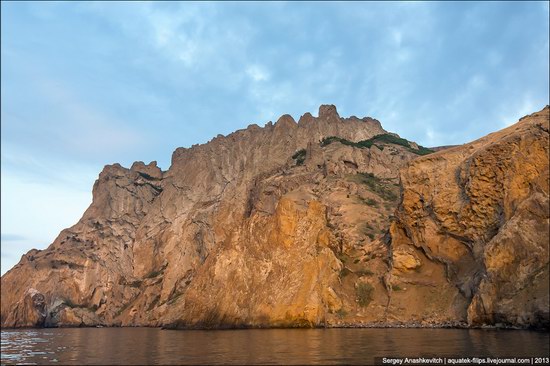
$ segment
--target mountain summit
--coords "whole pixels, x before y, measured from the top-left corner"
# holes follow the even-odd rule
[[[48,249],[29,251],[1,280],[1,327],[50,326],[158,326],[180,328],[344,326],[481,326],[549,327],[548,283],[549,247],[548,177],[549,111],[548,107],[503,130],[473,142],[435,152],[387,132],[375,118],[341,118],[333,105],[322,105],[316,118],[307,112],[297,122],[288,114],[262,128],[254,124],[226,136],[219,136],[205,144],[175,150],[169,170],[161,171],[155,163],[135,162],[129,170],[117,164],[105,166],[93,188],[93,202],[76,225],[62,231]]]

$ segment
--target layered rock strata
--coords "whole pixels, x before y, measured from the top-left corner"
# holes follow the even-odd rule
[[[201,145],[175,150],[169,170],[162,171],[153,163],[136,162],[129,170],[117,164],[106,166],[93,187],[93,202],[76,225],[63,231],[46,250],[25,253],[20,262],[2,277],[1,322],[3,327],[44,326],[160,326],[181,328],[430,325],[547,327],[549,322],[548,287],[548,108],[527,117],[515,125],[471,143],[420,156],[429,151],[386,132],[374,118],[340,118],[334,106],[321,106],[318,117],[306,113],[297,123],[288,114],[262,128],[255,125]]]

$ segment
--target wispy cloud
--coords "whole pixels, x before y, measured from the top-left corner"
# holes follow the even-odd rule
[[[9,269],[24,252],[33,248],[43,249],[52,242],[62,229],[72,226],[77,222],[91,202],[91,191],[85,191],[70,185],[58,184],[54,185],[37,181],[32,182],[15,174],[8,172],[1,171],[2,178],[1,193],[2,198],[1,204],[2,250],[2,271]],[[8,259],[4,257],[5,253],[11,253]]]
[[[247,75],[254,81],[258,82],[263,81],[268,81],[270,77],[269,73],[266,69],[259,65],[250,65],[246,70]]]
[[[287,112],[297,118],[306,111],[315,113],[320,103],[336,103],[341,115],[374,116],[389,130],[427,146],[463,143],[500,128],[549,103],[549,71],[548,2],[353,2],[349,3],[329,2],[113,2],[2,2],[1,83],[2,109],[2,210],[9,213],[7,232],[46,245],[54,234],[44,228],[59,229],[74,222],[89,196],[84,196],[104,164],[118,162],[128,166],[135,160],[157,160],[164,169],[168,168],[173,149],[207,141],[219,133],[226,134],[254,122],[260,125]],[[66,203],[71,214],[54,222],[39,204],[65,207],[64,194],[79,204]],[[26,233],[24,210],[35,212],[33,233]],[[41,194],[59,198],[64,206],[42,201]],[[16,198],[25,204],[19,209]]]
[[[32,154],[9,142],[2,144],[2,155],[1,159],[2,169],[2,179],[4,175],[17,176],[19,180],[27,183],[37,183],[54,186],[65,186],[85,192],[89,192],[91,184],[97,177],[102,168],[102,164],[89,164],[69,158],[61,159],[63,158],[52,156],[40,156]]]
[[[60,80],[52,80],[43,77],[35,79],[35,86],[41,93],[44,99],[57,106],[60,120],[66,122],[58,125],[54,132],[62,143],[66,145],[69,150],[76,151],[81,151],[85,154],[104,153],[113,154],[118,151],[136,147],[144,143],[144,138],[139,131],[114,118],[103,113],[98,106],[91,106],[84,101],[76,97],[77,92],[71,89]]]
[[[19,241],[27,239],[27,238],[21,235],[15,234],[2,233],[1,236],[1,240],[2,242],[13,241]]]

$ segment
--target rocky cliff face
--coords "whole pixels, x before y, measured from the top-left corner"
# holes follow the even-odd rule
[[[162,172],[153,161],[149,166],[137,161],[129,170],[117,164],[105,167],[93,189],[93,202],[76,225],[61,232],[53,244],[44,251],[33,250],[22,257],[20,263],[2,277],[1,320],[2,327],[102,325],[188,327],[398,325],[479,325],[548,326],[548,107],[507,129],[468,144],[421,156],[429,151],[383,130],[379,122],[370,118],[340,118],[334,106],[321,106],[318,118],[306,113],[297,123],[288,114],[262,128],[255,125],[189,149],[176,149],[169,171]]]
[[[453,301],[434,308],[434,314],[448,314],[452,307],[459,317],[471,325],[493,324],[519,326],[549,326],[549,107],[523,119],[517,124],[466,145],[446,150],[411,162],[401,175],[404,190],[396,221],[391,224],[393,258],[392,283],[410,288],[391,298],[394,307],[402,307],[406,317],[413,317],[410,306],[403,306],[411,298],[421,298],[427,290],[422,284],[426,281],[453,297]],[[404,261],[412,262],[414,256],[414,266],[400,265]]]

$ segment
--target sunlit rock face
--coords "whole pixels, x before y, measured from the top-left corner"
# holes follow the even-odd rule
[[[224,137],[220,135],[206,144],[175,150],[169,170],[161,171],[154,163],[135,162],[129,170],[117,164],[106,166],[93,186],[93,202],[76,226],[63,230],[47,250],[27,252],[16,266],[2,277],[1,320],[2,327],[45,326],[160,326],[181,328],[435,325],[548,327],[548,107],[512,126],[466,145],[444,149],[424,156],[429,151],[385,131],[374,118],[341,118],[334,106],[321,106],[317,118],[306,112],[297,122],[288,114],[262,128],[254,125]]]
[[[434,297],[429,314],[435,319],[441,316],[453,316],[472,326],[489,325],[528,327],[548,327],[549,322],[549,110],[548,106],[541,111],[524,118],[514,125],[468,144],[446,150],[409,162],[400,175],[403,188],[402,200],[390,229],[394,260],[391,283],[409,290],[393,293],[390,311],[402,307],[404,319],[409,319],[418,313],[418,308],[410,306],[410,298],[420,301],[425,297]],[[401,255],[404,251],[410,253],[408,258]]]

